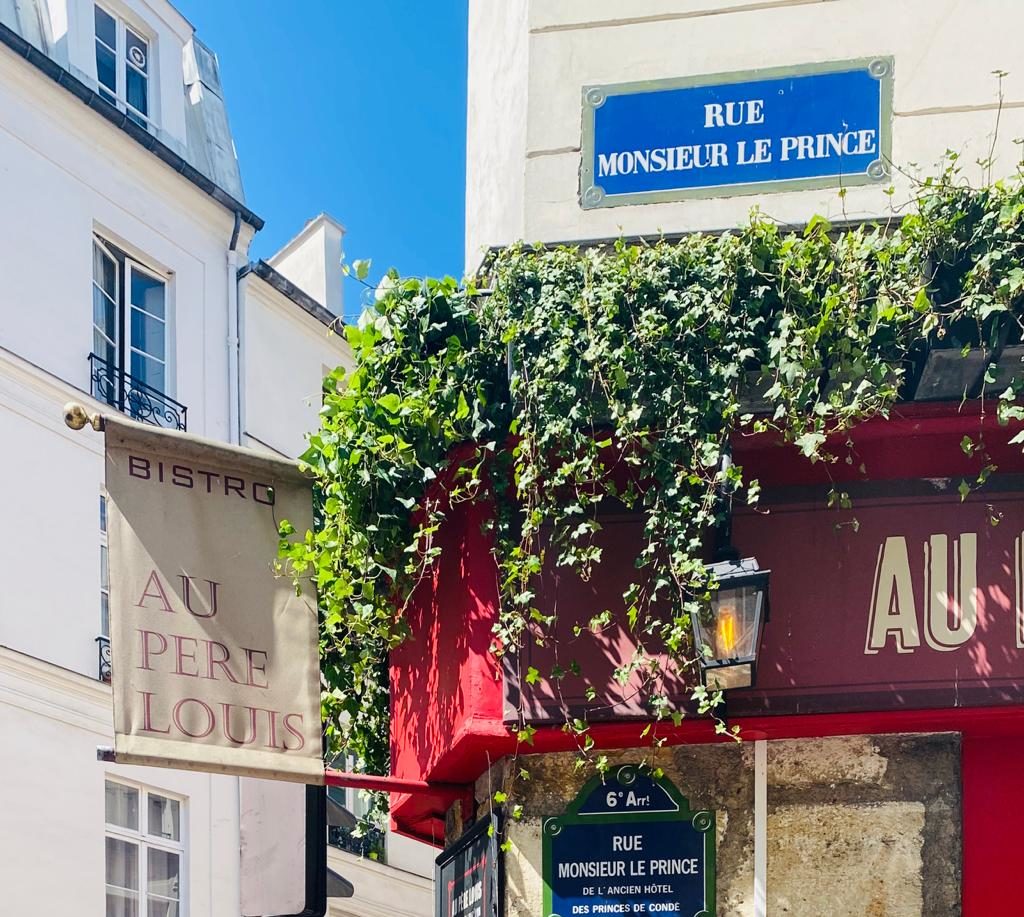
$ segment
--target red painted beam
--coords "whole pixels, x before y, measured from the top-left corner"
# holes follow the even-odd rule
[[[335,786],[381,792],[411,795],[426,795],[453,800],[462,798],[472,789],[470,785],[453,783],[438,783],[426,781],[339,771],[327,767],[325,774],[325,785]]]

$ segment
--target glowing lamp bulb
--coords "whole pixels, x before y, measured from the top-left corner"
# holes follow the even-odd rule
[[[735,655],[735,651],[737,640],[737,624],[735,610],[732,606],[724,606],[718,610],[716,631],[717,657],[722,658],[729,658]]]

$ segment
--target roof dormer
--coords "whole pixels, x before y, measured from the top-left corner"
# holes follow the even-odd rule
[[[173,145],[184,147],[187,143],[182,58],[185,45],[192,37],[192,26],[169,3],[140,0],[68,0],[69,34],[75,27],[71,14],[75,11],[80,45],[89,47],[89,54],[69,59],[73,69],[76,65],[93,80],[100,95],[137,123]]]
[[[167,0],[0,0],[0,24],[70,73],[81,85],[60,81],[87,104],[121,126],[130,122],[128,132],[150,150],[157,150],[138,130],[151,134],[174,155],[159,154],[166,162],[178,157],[216,186],[210,193],[225,192],[234,202],[244,202],[241,178],[227,116],[216,54],[195,38],[193,26]],[[43,64],[36,64],[55,79]]]

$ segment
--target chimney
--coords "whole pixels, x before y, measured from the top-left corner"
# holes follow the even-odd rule
[[[342,267],[344,227],[327,214],[322,213],[307,223],[300,233],[267,261],[272,267],[336,316],[343,316],[343,280]]]

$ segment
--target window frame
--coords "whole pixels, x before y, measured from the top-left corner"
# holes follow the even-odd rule
[[[109,580],[108,503],[105,491],[100,492],[100,538],[100,636],[109,639]]]
[[[151,31],[125,15],[117,6],[106,0],[102,2],[92,2],[91,9],[92,62],[99,95],[146,130],[154,131],[156,127],[155,107],[156,97],[155,86],[156,76],[155,55],[156,40]],[[145,78],[147,112],[142,112],[128,101],[127,84],[129,67]],[[97,42],[114,54],[115,91],[111,92],[110,88],[100,81],[97,59]],[[147,46],[146,70],[142,71],[135,63],[129,60],[127,34],[129,30]],[[99,36],[96,24],[96,10],[100,10],[114,21],[116,47],[112,47]]]
[[[162,395],[174,400],[176,393],[175,317],[173,305],[173,276],[170,272],[153,267],[151,263],[109,239],[98,230],[94,230],[92,237],[93,246],[114,262],[116,268],[117,294],[115,327],[118,339],[113,343],[116,356],[114,368],[117,372],[131,376],[135,381],[149,385],[146,380],[131,373],[131,354],[135,350],[149,359],[160,360],[133,343],[131,329],[132,308],[136,308],[163,323],[164,339],[164,356],[162,361],[164,369],[164,387],[149,386]],[[164,293],[162,319],[131,303],[131,279],[134,272],[162,284]],[[93,296],[98,287],[102,295],[107,295],[96,282],[94,265],[92,281]],[[97,327],[93,318],[93,345]],[[100,329],[104,337],[109,340],[104,330]],[[104,359],[103,354],[96,355]]]
[[[188,917],[188,866],[187,797],[158,788],[135,782],[118,775],[107,773],[104,780],[104,795],[108,783],[134,790],[138,793],[138,828],[134,830],[107,822],[104,809],[104,911],[106,907],[108,889],[124,891],[136,891],[139,917],[146,917],[150,898],[159,902],[173,902],[174,900],[149,891],[149,849],[177,854],[179,861],[179,877],[177,895],[177,917]],[[106,838],[133,844],[137,850],[137,890],[109,884],[106,880]],[[178,803],[178,829],[179,839],[175,841],[148,833],[149,799],[152,795]]]
[[[163,387],[146,384],[165,395],[172,395],[170,376],[171,368],[170,351],[168,279],[126,254],[123,267],[123,325],[122,332],[124,343],[123,359],[124,371],[140,382],[145,381],[131,372],[133,354],[138,353],[144,358],[162,364],[164,373]],[[132,333],[132,317],[135,310],[163,325],[163,359],[137,346]],[[163,316],[157,316],[132,301],[132,281],[135,273],[160,283],[163,288]]]
[[[97,331],[112,347],[117,361],[121,359],[121,343],[123,335],[123,322],[120,317],[122,309],[123,289],[123,272],[120,261],[111,246],[103,239],[94,233],[93,238],[92,286],[94,303],[92,326],[93,330],[93,352],[97,351],[95,343]],[[108,292],[97,280],[95,258],[97,251],[114,265],[115,294],[112,300]],[[112,331],[115,337],[110,337],[107,328],[96,325],[95,304],[95,297],[97,293],[107,301],[112,301],[115,315]],[[105,359],[104,354],[98,352],[97,355]]]

